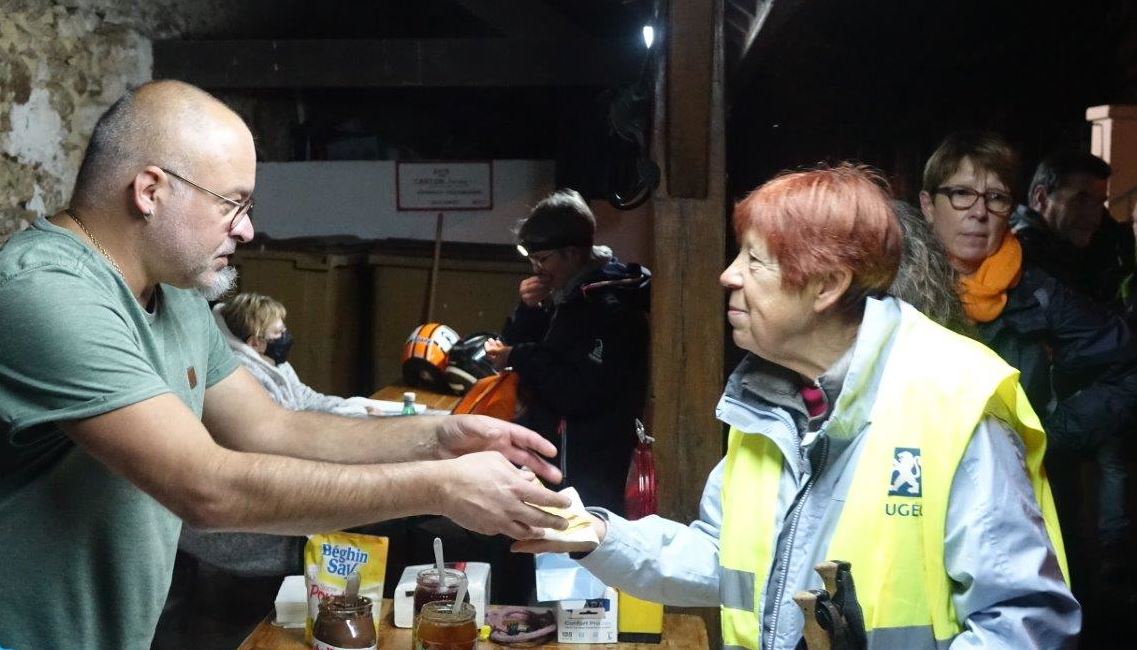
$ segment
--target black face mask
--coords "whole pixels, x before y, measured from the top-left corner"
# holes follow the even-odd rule
[[[265,355],[279,365],[285,362],[290,349],[293,343],[293,338],[289,330],[285,330],[280,337],[268,341],[266,345]]]

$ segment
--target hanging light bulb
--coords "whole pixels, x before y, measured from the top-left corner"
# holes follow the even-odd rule
[[[646,48],[650,49],[653,44],[655,35],[653,26],[649,24],[643,26],[642,31],[643,38]]]

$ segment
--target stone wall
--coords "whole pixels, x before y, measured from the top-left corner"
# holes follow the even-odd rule
[[[97,118],[128,87],[150,79],[152,66],[151,41],[134,26],[114,22],[105,12],[89,5],[65,7],[57,3],[0,1],[4,18],[0,21],[0,241],[38,215],[49,214],[63,207],[69,195],[87,139]]]

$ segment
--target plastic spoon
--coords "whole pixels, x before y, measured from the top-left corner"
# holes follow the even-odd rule
[[[442,541],[439,537],[435,537],[433,543],[433,548],[436,566],[439,576],[439,581],[440,587],[445,588],[445,579],[443,555]]]
[[[462,581],[460,580],[453,607],[452,608],[452,617],[456,619],[459,618],[463,609],[463,602],[465,598],[467,590],[467,586],[466,581]]]
[[[354,604],[358,602],[359,598],[358,594],[360,585],[360,574],[357,572],[353,572],[347,576],[345,588],[345,600],[347,603]]]

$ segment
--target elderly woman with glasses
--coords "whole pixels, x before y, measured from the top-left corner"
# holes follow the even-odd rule
[[[1020,381],[1044,425],[1048,439],[1047,463],[1070,546],[1076,591],[1080,591],[1082,565],[1090,549],[1079,548],[1077,519],[1081,478],[1079,457],[1090,457],[1099,465],[1098,544],[1105,552],[1107,572],[1113,563],[1127,561],[1130,524],[1126,508],[1127,469],[1122,454],[1122,436],[1129,433],[1137,403],[1137,370],[1130,333],[1121,319],[1056,280],[1025,259],[1019,242],[1008,226],[1019,175],[1017,154],[1005,140],[991,133],[958,133],[947,137],[926,163],[920,200],[922,211],[943,244],[960,279],[957,286],[967,315],[976,325],[978,337],[1021,373]]]
[[[857,593],[844,604],[843,614],[859,644],[844,635],[832,646],[914,650],[971,647],[1072,648],[1080,625],[1080,611],[1063,578],[1064,558],[1049,488],[1041,467],[1045,438],[1011,368],[981,344],[939,326],[908,304],[887,295],[902,258],[901,231],[890,197],[876,174],[859,166],[846,165],[781,175],[750,194],[733,211],[740,251],[719,278],[729,294],[727,316],[734,342],[749,353],[729,379],[715,414],[730,428],[726,456],[707,479],[698,520],[687,526],[655,516],[631,522],[598,508],[589,510],[599,543],[517,542],[515,549],[589,551],[580,561],[597,577],[636,596],[677,606],[720,606],[724,647],[775,650],[798,648],[807,620],[793,599],[796,593],[823,587],[814,565],[827,559],[849,560]]]

